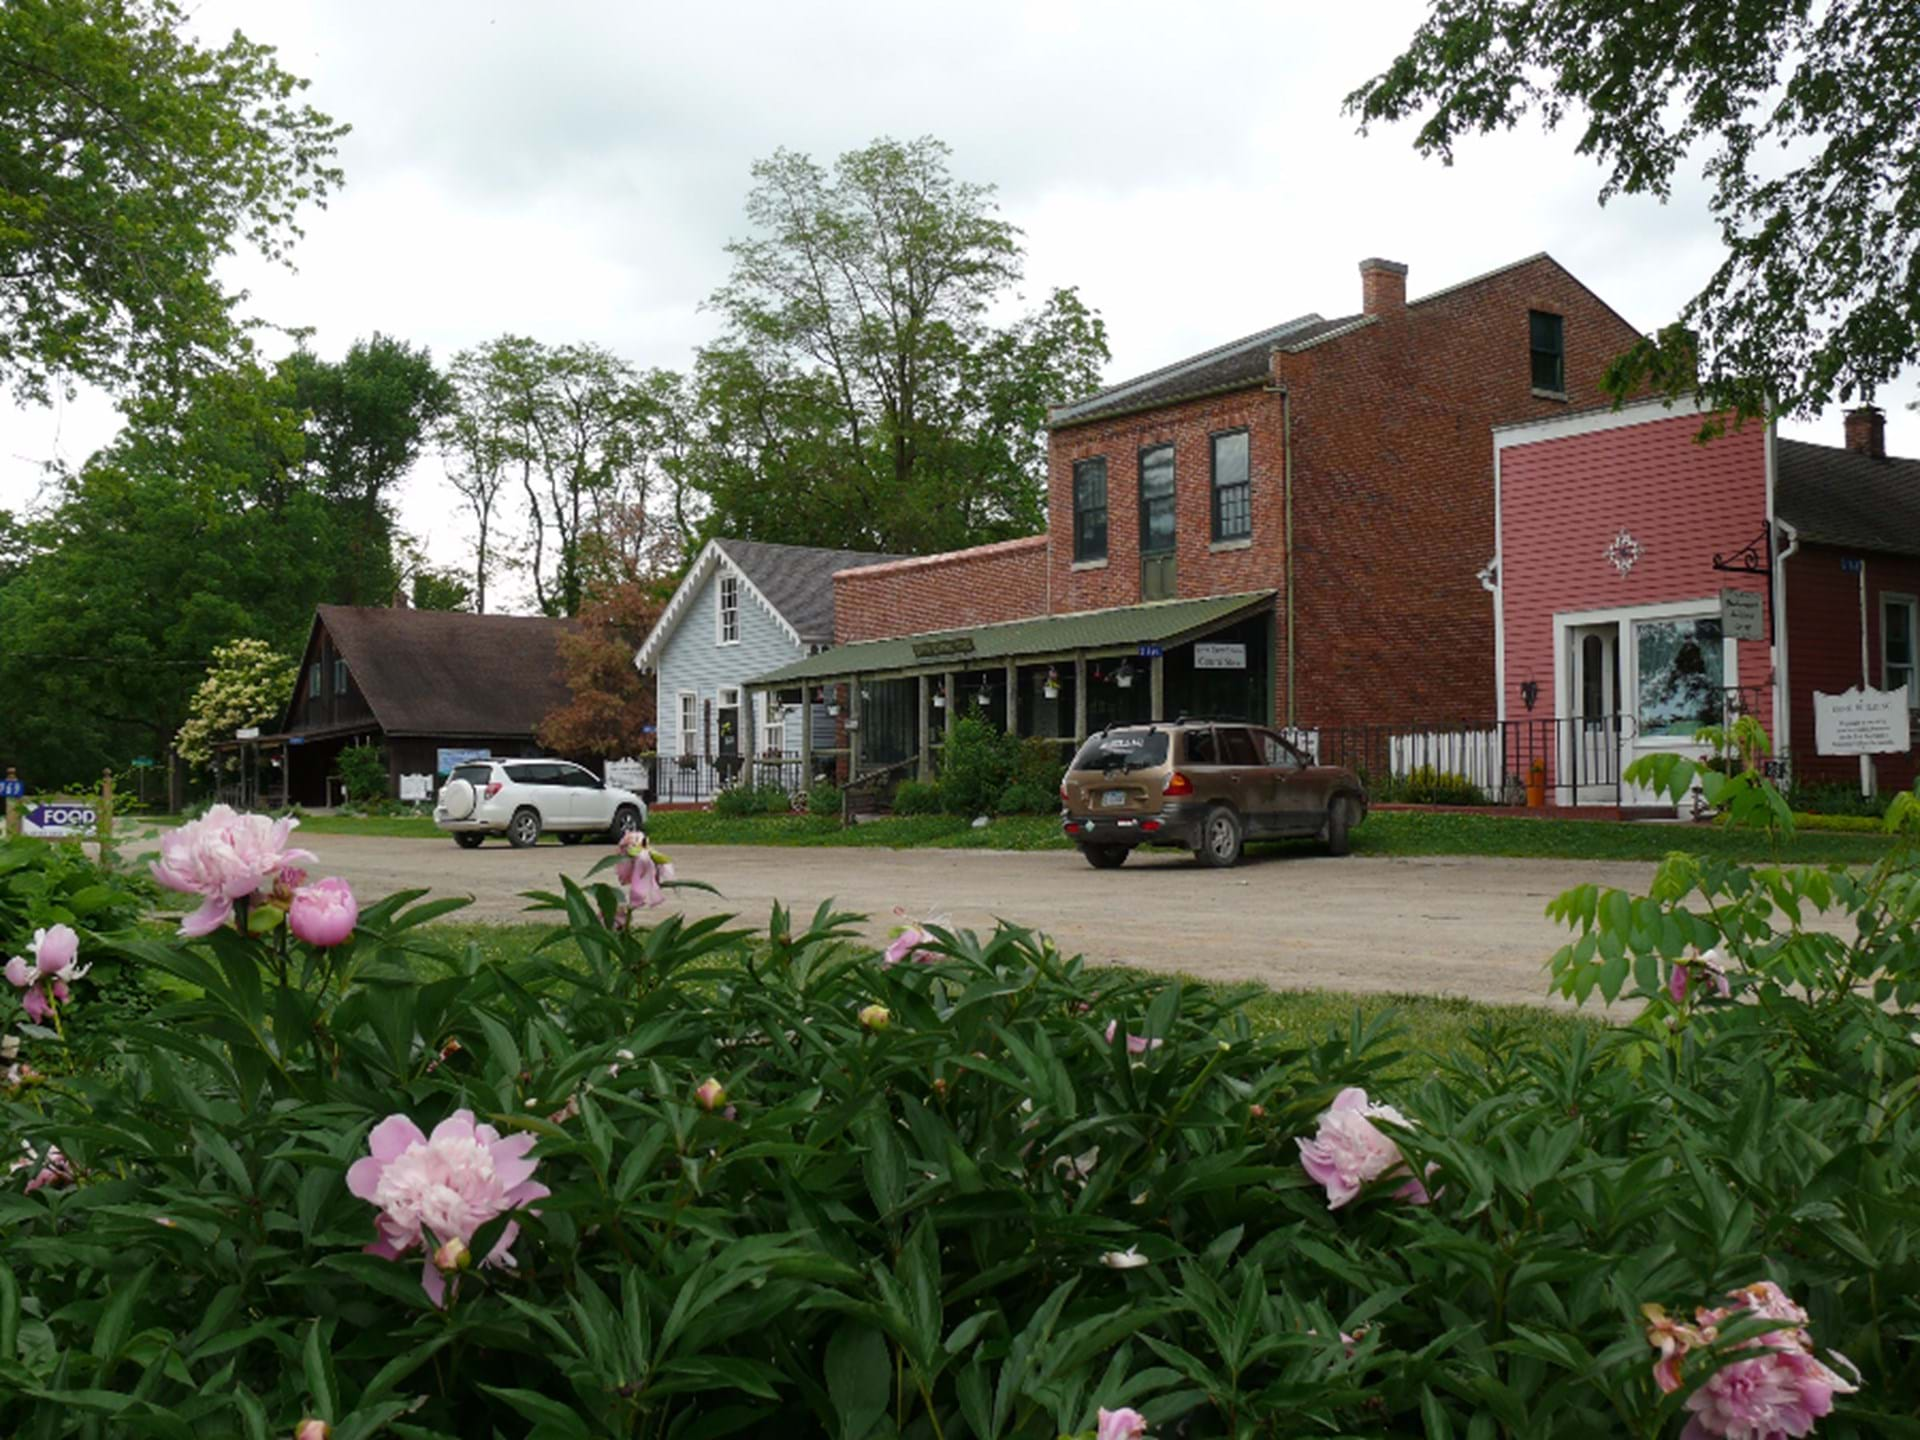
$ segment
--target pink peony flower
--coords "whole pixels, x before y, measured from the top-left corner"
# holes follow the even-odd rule
[[[1329,1209],[1339,1209],[1353,1200],[1366,1185],[1383,1177],[1406,1173],[1406,1162],[1395,1142],[1371,1123],[1376,1117],[1406,1128],[1410,1124],[1395,1107],[1370,1102],[1365,1090],[1352,1086],[1341,1091],[1330,1108],[1318,1117],[1318,1133],[1312,1140],[1296,1139],[1308,1175],[1326,1189]],[[1416,1204],[1427,1204],[1430,1198],[1421,1180],[1411,1176],[1393,1194]]]
[[[1716,948],[1675,963],[1669,976],[1668,985],[1669,994],[1676,1004],[1684,1004],[1688,994],[1696,986],[1710,984],[1718,998],[1729,998],[1731,991],[1721,952]]]
[[[71,1184],[75,1178],[71,1164],[57,1146],[50,1146],[44,1156],[36,1156],[31,1145],[22,1141],[23,1155],[9,1165],[9,1175],[22,1170],[33,1171],[25,1186],[25,1193],[30,1194],[40,1189],[58,1185]]]
[[[1126,1043],[1129,1053],[1139,1055],[1160,1047],[1164,1043],[1162,1039],[1135,1035],[1130,1033],[1126,1036]],[[1118,1028],[1118,1021],[1110,1021],[1105,1032],[1105,1041],[1110,1047],[1114,1044]]]
[[[1671,1319],[1659,1305],[1644,1305],[1648,1342],[1661,1352],[1653,1370],[1656,1383],[1665,1394],[1681,1389],[1684,1360],[1691,1350],[1709,1348],[1717,1341],[1719,1324],[1746,1311],[1780,1322],[1781,1327],[1738,1343],[1734,1349],[1759,1351],[1752,1359],[1738,1360],[1712,1373],[1684,1402],[1690,1417],[1680,1440],[1774,1440],[1778,1437],[1803,1437],[1811,1433],[1818,1419],[1831,1412],[1835,1393],[1851,1393],[1858,1388],[1815,1357],[1810,1340],[1807,1313],[1771,1282],[1764,1281],[1730,1292],[1734,1305],[1697,1311],[1695,1325]]]
[[[1146,1434],[1147,1419],[1139,1412],[1128,1408],[1112,1411],[1101,1408],[1098,1412],[1096,1440],[1137,1440]]]
[[[234,902],[271,889],[294,860],[315,858],[309,851],[288,847],[288,838],[298,822],[290,817],[275,821],[266,816],[241,814],[224,805],[215,805],[204,817],[161,836],[161,859],[151,866],[154,879],[166,889],[204,896],[202,906],[182,922],[179,933],[192,937],[204,936],[223,925],[232,914]]]
[[[57,925],[35,932],[32,943],[36,959],[30,964],[24,957],[11,957],[1,971],[9,983],[22,991],[20,999],[28,1018],[36,1023],[43,1023],[53,1015],[54,1003],[65,1004],[71,996],[66,980],[82,978],[91,967],[73,965],[78,949],[78,936],[69,926]]]
[[[666,900],[661,885],[674,879],[673,867],[664,853],[652,850],[645,834],[639,831],[628,831],[617,848],[623,857],[615,867],[616,878],[628,887],[628,903],[630,908],[652,908],[662,905]]]
[[[288,926],[298,939],[320,948],[328,948],[341,944],[352,936],[358,917],[358,905],[345,879],[330,877],[300,887],[293,893],[288,912]]]
[[[898,930],[883,953],[883,964],[890,966],[905,961],[913,961],[917,963],[936,963],[942,958],[939,953],[927,947],[937,943],[935,937],[928,931],[918,926],[907,926]]]
[[[465,1247],[484,1224],[551,1193],[532,1178],[537,1162],[526,1157],[536,1140],[530,1132],[503,1139],[492,1125],[476,1124],[473,1112],[462,1108],[425,1136],[406,1115],[393,1114],[369,1134],[370,1155],[355,1162],[346,1175],[349,1191],[379,1208],[378,1239],[365,1250],[394,1260],[416,1246],[425,1246],[421,1285],[435,1305],[444,1305],[446,1278],[434,1259],[455,1238]],[[482,1265],[511,1268],[518,1223],[508,1223]]]

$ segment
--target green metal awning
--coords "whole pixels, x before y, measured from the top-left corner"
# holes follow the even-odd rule
[[[1233,595],[1158,602],[917,634],[834,647],[762,675],[748,683],[756,688],[887,672],[963,671],[1026,658],[1063,657],[1078,653],[1129,651],[1138,644],[1172,645],[1213,631],[1271,605],[1276,591],[1268,590]]]

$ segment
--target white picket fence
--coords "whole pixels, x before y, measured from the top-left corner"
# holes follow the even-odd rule
[[[1490,799],[1499,797],[1507,782],[1502,734],[1496,729],[1397,733],[1386,737],[1387,778],[1402,779],[1425,767],[1439,774],[1458,776],[1485,791]],[[1321,732],[1316,728],[1292,728],[1280,732],[1316,764],[1322,759]]]

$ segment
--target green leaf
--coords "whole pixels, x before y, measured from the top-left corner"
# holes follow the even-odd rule
[[[853,1321],[845,1321],[833,1332],[825,1351],[825,1378],[834,1405],[840,1440],[863,1440],[886,1411],[893,1377],[887,1345],[879,1332]]]

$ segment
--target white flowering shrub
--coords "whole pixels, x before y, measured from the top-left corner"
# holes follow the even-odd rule
[[[275,721],[291,697],[296,677],[295,663],[259,639],[239,639],[215,648],[208,673],[190,701],[188,718],[174,737],[177,752],[193,764],[211,763],[214,742],[232,738],[238,729]]]

